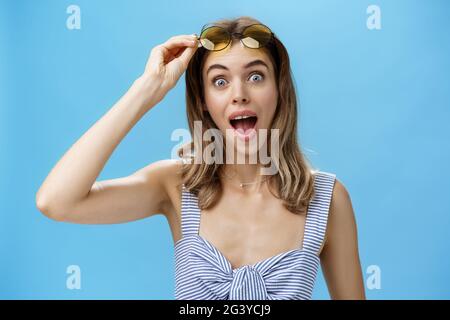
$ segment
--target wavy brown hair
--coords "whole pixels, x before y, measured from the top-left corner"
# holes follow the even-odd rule
[[[270,59],[274,67],[279,96],[277,106],[270,129],[279,129],[279,148],[277,173],[269,179],[269,189],[274,196],[283,200],[284,207],[294,213],[303,213],[314,195],[313,181],[314,169],[301,151],[297,138],[297,101],[295,89],[290,67],[290,62],[287,50],[278,38],[274,36],[272,41],[264,47],[259,49],[264,51]],[[182,182],[188,190],[198,196],[200,209],[207,209],[213,206],[219,199],[222,193],[222,185],[219,176],[224,165],[219,163],[208,164],[203,161],[198,164],[193,161],[195,157],[195,146],[202,145],[202,151],[209,143],[201,138],[207,129],[218,129],[208,112],[203,110],[204,100],[204,89],[202,75],[202,70],[209,51],[200,47],[189,62],[186,72],[186,94],[187,118],[191,135],[193,140],[179,149],[178,154],[184,161],[181,170]],[[214,25],[224,27],[232,34],[236,32],[241,33],[246,26],[262,22],[247,16],[234,19],[222,19],[207,25]],[[202,127],[202,136],[194,136],[194,121],[201,121]],[[274,156],[268,149],[269,157]]]

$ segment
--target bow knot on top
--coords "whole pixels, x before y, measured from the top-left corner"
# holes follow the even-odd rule
[[[201,282],[202,286],[206,288],[220,300],[246,300],[285,299],[286,292],[285,287],[295,288],[300,280],[305,277],[305,269],[302,257],[307,257],[309,261],[313,262],[313,268],[316,271],[319,264],[319,260],[317,255],[310,251],[302,249],[296,249],[284,252],[251,265],[246,265],[236,268],[232,268],[231,264],[225,256],[213,245],[201,236],[197,235],[192,237],[191,243],[190,260],[192,266],[206,266],[197,268],[193,267],[191,271],[191,276],[198,279]],[[292,290],[288,293],[292,296]]]

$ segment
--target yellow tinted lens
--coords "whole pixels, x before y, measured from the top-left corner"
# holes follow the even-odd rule
[[[203,47],[207,48],[206,49],[215,51],[224,49],[228,45],[230,41],[230,37],[227,31],[220,27],[209,27],[202,32],[200,36],[200,41]]]
[[[267,27],[263,25],[257,24],[256,25],[252,25],[246,28],[243,32],[243,36],[242,40],[247,47],[254,48],[259,48],[265,46],[270,40],[272,36],[271,30]]]

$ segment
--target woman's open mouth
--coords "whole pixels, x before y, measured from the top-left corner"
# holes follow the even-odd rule
[[[257,116],[253,114],[249,114],[245,115],[240,115],[234,116],[230,118],[230,123],[238,137],[243,141],[247,141],[255,135],[256,131]]]

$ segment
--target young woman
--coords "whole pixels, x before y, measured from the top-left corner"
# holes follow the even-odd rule
[[[365,295],[358,250],[356,223],[349,194],[334,174],[313,170],[301,152],[297,139],[297,105],[288,54],[282,43],[268,27],[248,16],[233,20],[221,20],[205,26],[199,37],[187,35],[175,36],[152,49],[144,72],[118,102],[73,145],[51,171],[36,195],[37,208],[47,216],[58,221],[89,224],[105,224],[126,222],[161,214],[167,218],[175,242],[176,282],[175,294],[177,299],[310,299],[320,263],[332,299],[365,299]],[[113,151],[132,127],[172,89],[185,71],[188,124],[194,141],[179,150],[180,159],[171,159],[154,162],[126,177],[101,181],[96,179]],[[261,151],[266,148],[269,161],[264,161]],[[205,139],[207,131],[213,131],[214,139]]]

